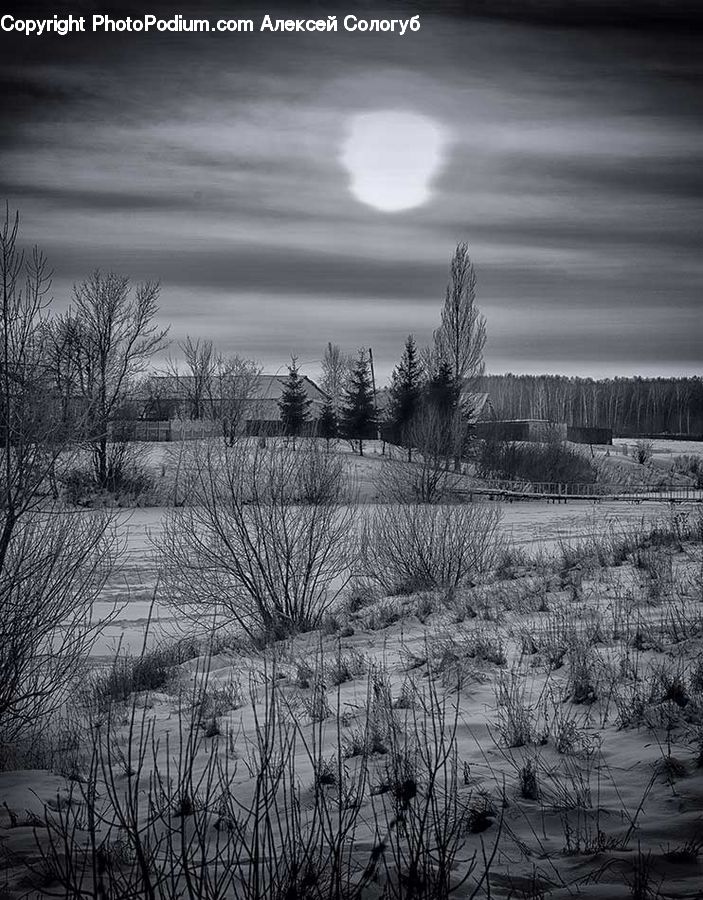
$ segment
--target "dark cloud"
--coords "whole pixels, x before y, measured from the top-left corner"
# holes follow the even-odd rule
[[[305,361],[318,357],[329,339],[351,348],[373,343],[380,373],[387,375],[408,331],[427,341],[438,320],[449,258],[456,241],[469,239],[478,271],[481,303],[489,319],[488,369],[597,373],[695,371],[699,358],[703,169],[701,165],[703,80],[698,7],[676,2],[460,0],[356,5],[356,15],[422,15],[422,30],[414,35],[104,35],[34,40],[0,34],[0,194],[22,210],[25,237],[45,248],[56,271],[56,303],[68,304],[72,283],[97,266],[162,281],[162,310],[177,339],[189,333],[213,337],[225,348],[258,356],[275,369],[294,349]],[[447,155],[429,204],[389,216],[355,202],[338,151],[349,114],[376,108],[410,110],[434,117],[449,139]],[[144,14],[136,3],[111,10],[85,0],[62,8],[62,13]],[[319,3],[292,6],[277,15],[322,16],[349,8]],[[30,1],[21,15],[53,14],[55,9]],[[207,6],[211,19],[233,11],[223,4]],[[189,4],[178,12],[203,14],[203,5]],[[170,5],[155,2],[149,11],[174,13]]]
[[[703,26],[700,4],[693,0],[571,0],[567,3],[562,0],[441,0],[440,5],[443,10],[456,15],[504,20],[541,26],[601,29],[653,30],[660,33],[669,31],[690,33],[691,29]]]

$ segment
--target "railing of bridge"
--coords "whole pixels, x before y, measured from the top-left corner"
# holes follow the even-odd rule
[[[538,482],[495,480],[487,480],[478,485],[474,485],[468,488],[468,492],[511,496],[586,499],[622,498],[643,499],[656,499],[678,501],[703,501],[703,490],[692,486],[670,485],[659,485],[655,486],[594,483]]]

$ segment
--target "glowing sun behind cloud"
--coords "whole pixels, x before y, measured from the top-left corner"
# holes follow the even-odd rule
[[[395,212],[421,206],[431,197],[431,183],[443,161],[444,138],[440,129],[434,121],[425,116],[409,112],[380,111],[355,115],[351,118],[340,158],[351,176],[350,190],[359,201],[385,212]]]

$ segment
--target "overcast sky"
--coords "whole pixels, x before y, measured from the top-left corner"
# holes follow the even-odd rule
[[[349,350],[372,345],[381,380],[388,374],[409,331],[425,344],[439,320],[449,260],[456,242],[467,240],[477,269],[479,303],[488,321],[487,368],[490,372],[555,372],[590,375],[700,374],[703,340],[701,289],[703,282],[703,60],[700,16],[674,0],[526,2],[465,2],[450,3],[299,4],[288,12],[297,17],[339,13],[340,32],[319,34],[132,35],[31,38],[0,33],[0,195],[21,211],[24,240],[42,246],[55,270],[54,297],[60,308],[69,302],[72,284],[97,267],[161,280],[161,313],[174,338],[211,337],[222,350],[256,358],[274,372],[295,352],[311,376],[329,339]],[[354,114],[397,110],[429,117],[442,135],[443,153],[424,204],[405,211],[386,213],[355,199],[341,153]],[[346,13],[421,17],[418,33],[359,35],[342,31],[341,17]],[[280,8],[236,6],[236,16],[282,15]],[[91,14],[108,8],[85,2],[48,10]],[[189,15],[188,7],[153,4],[150,12]],[[200,2],[196,14],[216,19],[223,11]],[[24,3],[21,15],[46,14],[38,4]],[[112,5],[113,16],[130,14]]]

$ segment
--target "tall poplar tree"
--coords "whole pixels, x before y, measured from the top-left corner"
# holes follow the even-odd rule
[[[485,372],[483,353],[486,340],[486,321],[476,303],[476,274],[466,243],[459,243],[450,263],[450,278],[446,289],[440,327],[434,332],[435,354],[449,364],[455,383],[462,388],[473,388],[475,380]]]
[[[450,264],[450,278],[446,290],[440,326],[434,333],[434,349],[436,356],[448,364],[459,396],[460,414],[456,419],[457,425],[462,421],[464,428],[456,443],[455,470],[459,471],[463,452],[471,430],[470,426],[478,382],[485,370],[483,354],[486,341],[486,321],[476,303],[476,274],[466,243],[459,243],[456,248]]]

